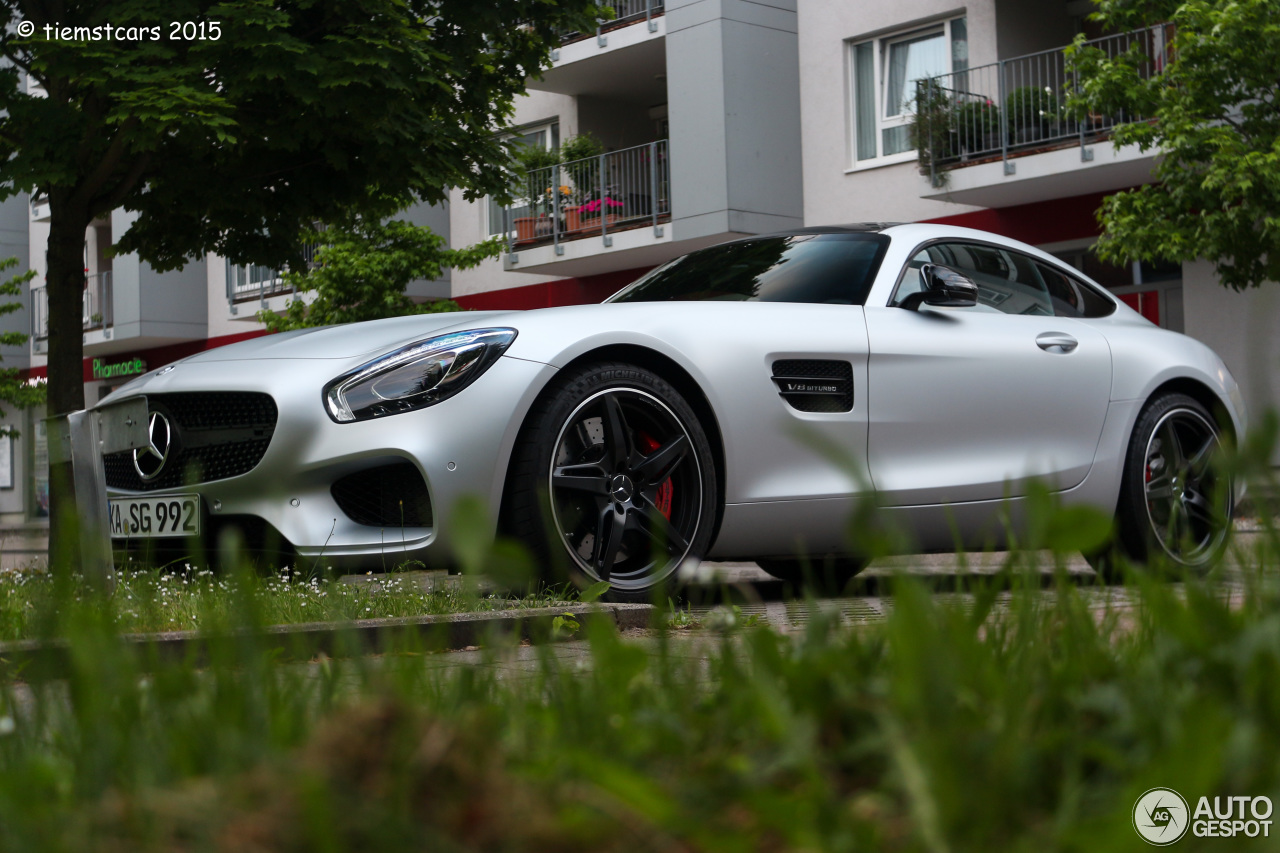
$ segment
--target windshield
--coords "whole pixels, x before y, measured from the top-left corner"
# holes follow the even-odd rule
[[[863,305],[890,239],[877,233],[829,233],[768,237],[736,241],[693,252],[660,266],[606,301],[613,302],[694,301],[750,301]]]

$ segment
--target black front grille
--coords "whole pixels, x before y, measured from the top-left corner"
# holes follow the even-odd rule
[[[172,438],[170,454],[157,477],[151,480],[143,480],[134,464],[134,450],[104,456],[107,485],[113,488],[136,491],[147,491],[175,488],[237,476],[248,472],[260,462],[270,443],[278,417],[277,405],[269,395],[255,392],[186,392],[182,393],[147,395],[151,411],[161,413],[169,420]]]
[[[430,527],[433,523],[432,506],[423,476],[415,465],[407,461],[400,461],[370,468],[344,477],[332,485],[331,492],[340,509],[352,520],[359,524],[387,528],[410,527]]]
[[[852,369],[850,362],[829,360],[780,360],[773,363],[773,381],[777,384],[780,394],[789,405],[800,411],[830,413],[851,411],[854,399]]]

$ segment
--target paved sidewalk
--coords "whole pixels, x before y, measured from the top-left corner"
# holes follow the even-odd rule
[[[835,614],[848,626],[872,624],[887,618],[892,611],[893,599],[891,595],[871,594],[811,600],[786,600],[757,593],[773,593],[780,584],[752,563],[703,563],[695,583],[706,588],[730,587],[743,599],[733,606],[726,603],[688,606],[689,617],[702,628],[689,631],[673,630],[668,633],[668,653],[680,658],[707,661],[721,645],[721,636],[706,627],[731,621],[755,620],[787,633],[801,632],[817,610]],[[529,677],[538,671],[543,655],[553,656],[561,665],[587,667],[592,664],[587,642],[576,640],[540,647],[524,646],[499,650],[468,649],[431,656],[425,665],[442,668],[457,667],[493,668],[503,679]],[[1066,562],[1065,569],[1092,610],[1100,614],[1133,609],[1141,604],[1140,592],[1130,587],[1102,584],[1082,557],[1077,555]],[[883,578],[904,572],[946,585],[946,578],[960,575],[960,561],[954,554],[899,556],[874,562],[860,577]],[[965,568],[971,574],[993,574],[1001,570],[1008,553],[998,552],[965,556]],[[1228,560],[1219,587],[1222,594],[1235,598],[1245,592],[1239,567]],[[934,593],[934,602],[947,609],[972,610],[974,603],[972,593],[941,591]],[[656,652],[657,642],[652,631],[628,630],[623,636]],[[1259,539],[1255,531],[1242,531],[1236,542],[1248,552]],[[992,608],[996,615],[1008,608],[1012,594],[1000,592]],[[1052,575],[1052,557],[1046,552],[1039,561],[1047,575]],[[1048,587],[1037,593],[1049,603],[1056,593]],[[432,578],[431,583],[458,582],[443,576]]]

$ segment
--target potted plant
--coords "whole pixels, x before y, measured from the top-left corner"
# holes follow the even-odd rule
[[[624,203],[605,195],[604,196],[585,203],[579,207],[582,223],[585,228],[599,227],[601,214],[605,216],[604,223],[606,227],[611,226],[618,218],[618,209],[624,207]]]
[[[564,180],[571,185],[576,202],[596,198],[600,180],[600,156],[606,153],[604,144],[592,134],[587,132],[566,140],[559,148],[559,159]],[[581,207],[565,208],[565,231],[573,232],[583,228]]]
[[[982,98],[959,104],[954,113],[956,133],[962,157],[999,149],[1001,144],[999,138],[1000,110],[990,99]]]
[[[569,163],[574,161],[597,157],[606,152],[604,144],[591,133],[587,132],[568,139],[562,143],[559,149],[559,162],[564,163]]]
[[[938,180],[937,171],[940,165],[957,157],[957,142],[953,99],[949,91],[932,79],[926,78],[918,81],[913,120],[909,127],[909,140],[918,153],[919,172]]]
[[[559,152],[532,145],[515,147],[513,154],[519,169],[525,190],[523,194],[525,215],[514,217],[512,224],[516,231],[517,242],[528,242],[550,233],[550,225],[546,220],[548,212],[552,207],[552,196],[550,192],[554,170],[559,161]]]
[[[1010,129],[1010,143],[1027,143],[1049,138],[1055,134],[1051,126],[1057,123],[1059,112],[1058,98],[1050,87],[1020,87],[1010,92],[1006,99],[1005,112]]]

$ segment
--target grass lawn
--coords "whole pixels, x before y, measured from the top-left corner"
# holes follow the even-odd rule
[[[62,622],[57,611],[67,602],[92,601],[120,633],[144,633],[224,626],[232,622],[235,610],[251,607],[259,624],[273,625],[550,606],[579,598],[576,591],[565,588],[547,588],[534,595],[504,595],[479,592],[474,585],[450,584],[424,591],[421,573],[379,575],[375,581],[355,583],[282,571],[268,575],[246,572],[230,576],[189,568],[125,570],[116,573],[114,591],[105,597],[94,592],[82,577],[60,583],[45,571],[0,571],[0,641],[53,636]]]

